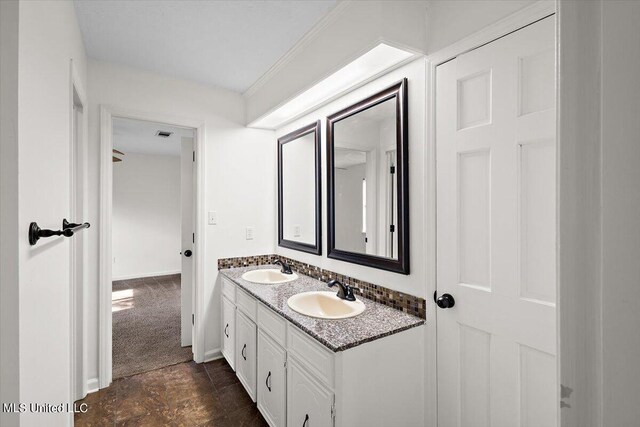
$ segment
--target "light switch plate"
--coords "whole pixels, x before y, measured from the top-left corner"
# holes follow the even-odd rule
[[[254,236],[254,228],[252,227],[246,227],[246,240],[253,240]]]
[[[218,220],[217,212],[215,211],[209,211],[208,214],[208,224],[211,225],[216,225]]]

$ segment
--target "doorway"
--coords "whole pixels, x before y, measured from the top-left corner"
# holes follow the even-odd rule
[[[438,418],[438,426],[464,426],[515,425],[556,426],[558,417],[556,339],[556,182],[555,17],[549,16],[492,42],[454,57],[436,68],[436,120],[437,266],[437,313],[438,413],[450,415]]]
[[[202,266],[201,259],[198,206],[201,200],[199,193],[201,179],[198,167],[204,128],[198,121],[103,108],[101,128],[102,190],[101,194],[100,319],[100,343],[99,350],[100,388],[107,387],[113,379],[140,373],[193,359],[201,362],[202,331],[198,323],[201,306]]]
[[[195,130],[161,123],[116,117],[113,121],[113,198],[112,229],[113,285],[112,293],[113,379],[124,377],[191,360],[193,288],[193,252],[194,220],[193,189],[194,181],[193,154]]]

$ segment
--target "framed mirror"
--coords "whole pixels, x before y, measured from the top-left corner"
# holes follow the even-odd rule
[[[278,139],[278,184],[279,246],[315,254],[321,254],[321,220],[320,121],[318,121],[288,134]]]
[[[328,257],[345,261],[405,274],[409,274],[409,233],[407,79],[402,80],[392,86],[332,115],[327,118],[327,155]]]

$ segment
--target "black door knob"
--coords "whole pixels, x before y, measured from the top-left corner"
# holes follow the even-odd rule
[[[453,296],[447,293],[445,293],[436,299],[436,303],[438,307],[444,309],[448,308],[452,308],[455,304],[455,300]]]
[[[192,253],[192,251],[190,250],[186,250],[185,249],[184,254],[187,257],[191,257]]]

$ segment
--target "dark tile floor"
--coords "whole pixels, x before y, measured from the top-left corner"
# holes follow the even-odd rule
[[[223,358],[203,364],[188,362],[116,380],[110,387],[91,394],[77,403],[88,403],[88,412],[75,415],[75,426],[183,426],[187,427],[204,426],[226,427],[247,426],[266,426],[266,423],[230,367]]]

